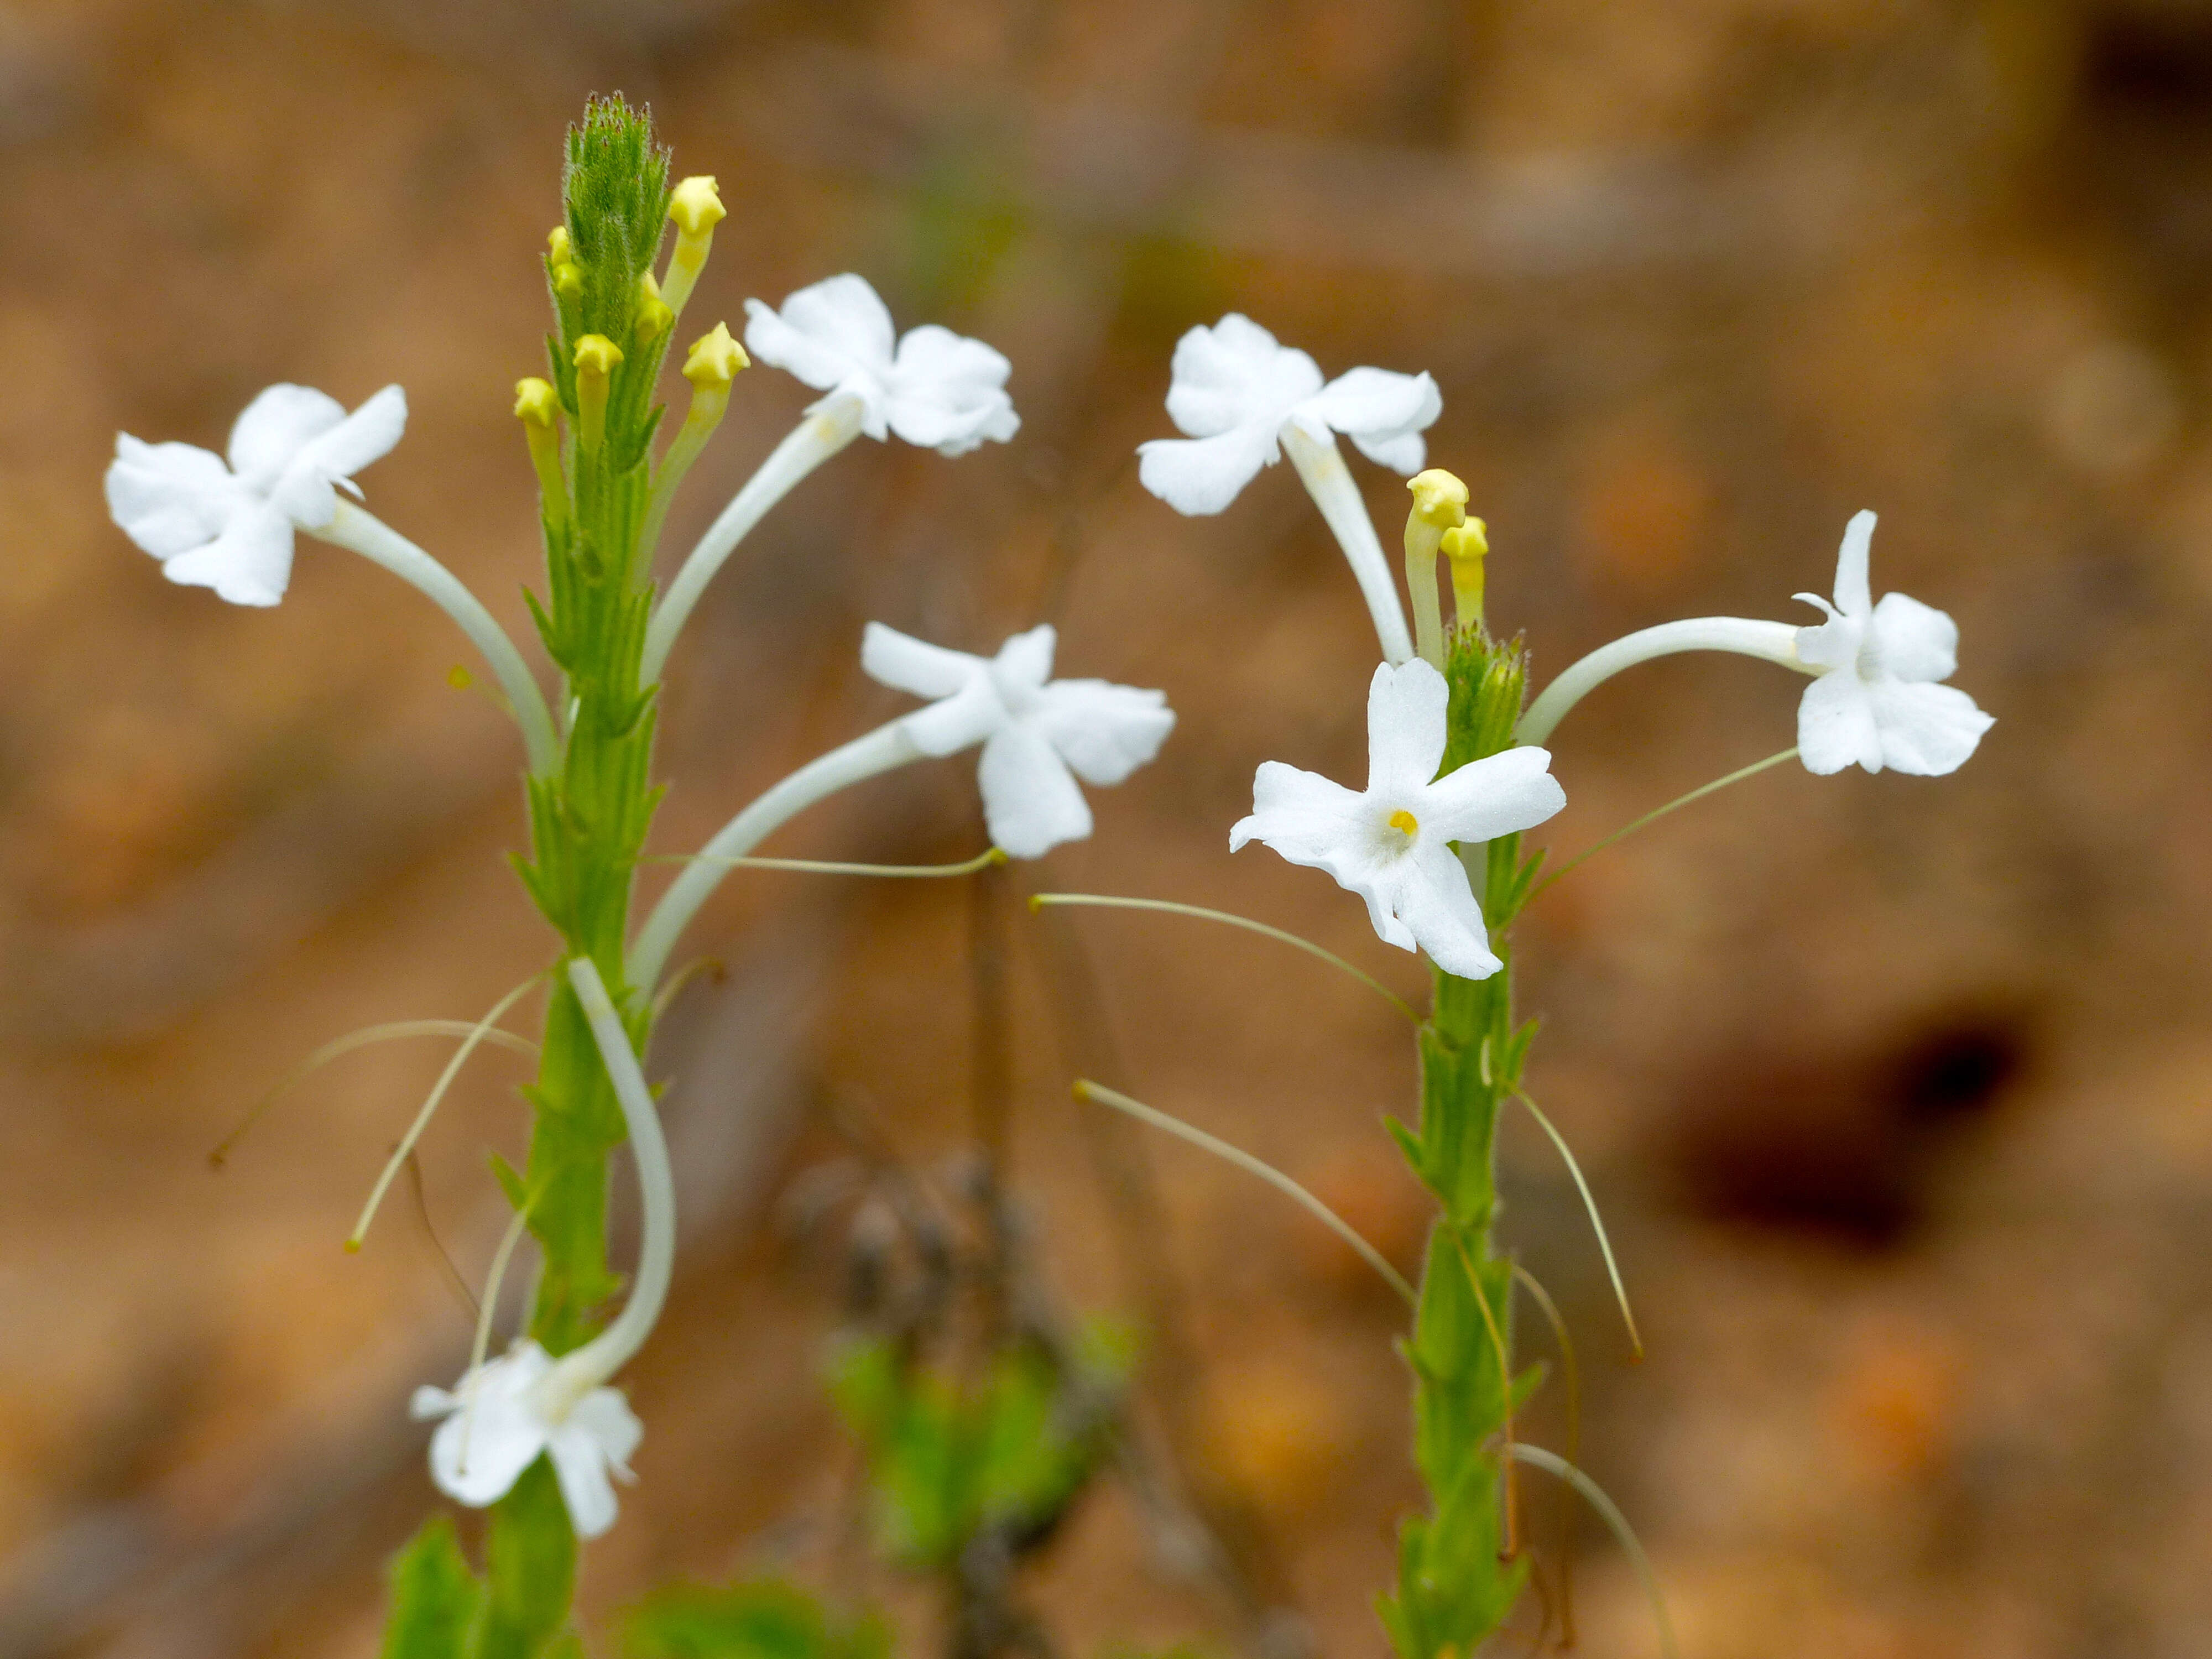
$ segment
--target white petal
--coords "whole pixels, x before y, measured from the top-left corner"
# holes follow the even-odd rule
[[[625,1479],[635,1479],[628,1466],[643,1437],[643,1427],[621,1390],[605,1387],[593,1389],[573,1409],[568,1423],[587,1432],[599,1448],[610,1465]]]
[[[754,359],[786,370],[805,384],[825,392],[836,388],[853,374],[859,364],[840,340],[817,340],[802,332],[763,301],[750,299],[745,302],[749,319],[744,332],[745,349]]]
[[[255,502],[238,509],[216,539],[166,561],[162,573],[174,583],[211,587],[228,602],[252,606],[271,606],[280,602],[288,586],[294,554],[294,526],[285,515],[269,504]]]
[[[1088,837],[1093,827],[1091,813],[1072,773],[1036,723],[1018,722],[994,732],[985,744],[978,775],[991,842],[1014,858],[1037,858],[1054,845]]]
[[[457,1397],[448,1391],[432,1385],[422,1385],[416,1389],[410,1399],[410,1415],[416,1420],[427,1420],[446,1415],[456,1408],[459,1403]]]
[[[1057,681],[1043,689],[1043,708],[1036,719],[1055,749],[1083,781],[1104,787],[1117,784],[1154,758],[1176,721],[1163,692],[1113,684],[1097,678]]]
[[[1254,812],[1231,828],[1230,845],[1232,854],[1254,839],[1262,841],[1291,863],[1323,870],[1366,902],[1373,927],[1384,940],[1408,951],[1416,946],[1413,934],[1391,910],[1384,891],[1393,873],[1376,854],[1382,843],[1370,822],[1374,810],[1368,798],[1317,775],[1270,761],[1259,766],[1254,781]]]
[[[1883,674],[1905,682],[1941,682],[1955,672],[1959,629],[1948,614],[1904,594],[1894,592],[1886,595],[1875,609],[1867,635]]]
[[[1850,669],[1838,669],[1824,675],[1808,685],[1801,701],[1798,725],[1798,748],[1808,772],[1828,775],[1856,763],[1871,772],[1880,772],[1883,763],[1882,745],[1868,689]]]
[[[554,1431],[549,1444],[556,1478],[574,1529],[580,1538],[588,1540],[605,1534],[618,1516],[618,1504],[610,1480],[605,1458],[594,1441],[568,1424]]]
[[[198,447],[173,442],[149,446],[126,434],[118,435],[117,456],[105,476],[105,492],[112,519],[138,546],[158,558],[169,559],[215,539],[243,496],[221,457]]]
[[[1264,465],[1273,465],[1279,457],[1277,422],[1261,419],[1204,439],[1149,441],[1139,446],[1140,480],[1146,489],[1178,511],[1194,517],[1223,512]]]
[[[403,435],[408,414],[404,390],[396,385],[384,387],[336,427],[303,447],[271,490],[271,500],[298,525],[318,530],[329,524],[337,508],[331,484],[349,482],[352,474],[392,451]]]
[[[987,440],[1006,441],[1018,431],[1019,419],[1004,387],[1012,368],[1007,360],[989,345],[932,324],[910,331],[900,343],[888,386],[888,422],[902,441],[953,456],[974,448]]]
[[[1167,411],[1178,429],[1192,438],[1210,438],[1256,421],[1273,430],[1291,406],[1321,390],[1322,380],[1318,367],[1306,352],[1281,347],[1271,332],[1243,315],[1231,313],[1210,329],[1201,325],[1189,330],[1177,343],[1172,362],[1172,382],[1166,403]]]
[[[1424,659],[1415,658],[1401,665],[1379,665],[1370,682],[1367,713],[1370,757],[1369,792],[1412,793],[1425,787],[1435,777],[1446,748],[1449,690],[1443,674]]]
[[[1799,660],[1810,666],[1856,674],[1857,659],[1868,625],[1865,620],[1844,616],[1831,610],[1831,620],[1824,623],[1797,629],[1794,644]],[[1813,596],[1802,594],[1795,597],[1826,606]]]
[[[1396,865],[1393,906],[1425,952],[1445,972],[1467,979],[1482,979],[1498,971],[1503,963],[1487,945],[1485,921],[1465,867],[1444,842],[1426,838]]]
[[[239,416],[231,432],[228,451],[232,471],[252,489],[265,494],[307,444],[338,426],[346,417],[343,404],[317,389],[281,383],[262,392]]]
[[[986,669],[983,659],[926,642],[872,621],[864,629],[861,662],[864,672],[879,683],[927,699],[953,695]]]
[[[1419,436],[1441,415],[1441,395],[1431,374],[1409,375],[1371,368],[1356,368],[1334,380],[1307,404],[1330,426],[1348,436],[1371,459],[1407,475],[1420,470],[1426,447]]]
[[[1974,751],[1983,734],[1995,723],[1962,690],[1943,685],[1882,681],[1869,689],[1873,716],[1878,729],[1882,758],[1894,770],[1913,775],[1942,775],[1956,770]]]
[[[1011,720],[1004,701],[988,672],[979,672],[957,692],[905,717],[904,725],[908,736],[921,752],[939,757],[956,753],[1003,730]]]
[[[1870,541],[1877,521],[1875,513],[1862,510],[1849,521],[1840,548],[1834,592],[1836,608],[1845,616],[1863,620],[1870,615],[1873,608],[1869,576]]]
[[[1010,692],[1040,692],[1049,678],[1056,645],[1056,631],[1051,624],[1043,624],[1007,638],[993,660],[992,670],[1000,684]]]
[[[1429,787],[1416,811],[1425,839],[1475,843],[1525,830],[1548,820],[1565,805],[1564,789],[1548,770],[1551,757],[1543,748],[1518,747],[1462,765]]]
[[[537,1407],[533,1388],[550,1363],[538,1345],[526,1342],[507,1355],[490,1362],[464,1377],[453,1394],[453,1408],[433,1437],[429,1455],[434,1478],[440,1489],[465,1504],[481,1507],[501,1498],[547,1445],[548,1430]],[[426,1391],[417,1390],[416,1411],[427,1403]]]

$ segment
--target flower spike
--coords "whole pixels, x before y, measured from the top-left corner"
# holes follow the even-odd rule
[[[1255,779],[1253,812],[1231,830],[1231,851],[1259,839],[1293,863],[1322,869],[1366,901],[1377,935],[1404,950],[1423,949],[1444,971],[1468,980],[1487,977],[1502,965],[1488,945],[1482,911],[1452,843],[1476,843],[1530,828],[1553,817],[1565,804],[1564,792],[1549,773],[1550,755],[1540,748],[1516,748],[1473,762],[1437,778],[1446,745],[1449,688],[1443,674],[1418,658],[1401,666],[1379,665],[1370,684],[1368,708],[1371,773],[1366,791],[1357,793],[1316,775],[1274,762],[1262,763]]]
[[[904,719],[908,736],[922,753],[942,757],[982,744],[979,775],[988,825],[994,842],[1015,858],[1035,859],[1061,842],[1086,838],[1093,819],[1076,779],[1097,785],[1116,785],[1154,757],[1176,722],[1163,695],[1095,679],[1049,681],[1056,636],[1050,624],[1014,635],[989,659],[931,645],[872,622],[863,635],[863,671],[880,683],[936,700]]]
[[[1370,459],[1406,476],[1420,471],[1426,453],[1423,434],[1441,413],[1441,397],[1432,378],[1358,367],[1328,383],[1308,353],[1282,346],[1267,329],[1233,312],[1215,325],[1189,330],[1176,346],[1167,412],[1185,438],[1150,441],[1139,446],[1140,478],[1146,489],[1186,515],[1209,515],[1224,511],[1257,473],[1286,451],[1350,562],[1369,605],[1386,659],[1400,664],[1414,653],[1381,544],[1333,437],[1341,431]]]

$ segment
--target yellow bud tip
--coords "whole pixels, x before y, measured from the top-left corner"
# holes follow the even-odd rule
[[[457,691],[465,691],[471,688],[474,684],[473,678],[464,665],[456,665],[449,672],[447,677],[447,683],[452,689]]]
[[[579,339],[574,349],[574,365],[580,374],[605,377],[623,361],[623,352],[611,340],[602,335],[590,333]]]
[[[569,233],[565,224],[555,228],[549,234],[547,240],[549,264],[557,266],[574,262],[573,245]]]
[[[718,323],[713,331],[693,343],[682,372],[697,390],[727,386],[739,372],[750,366],[749,356],[730,332],[726,323]]]
[[[641,301],[635,325],[635,334],[641,343],[649,344],[659,339],[673,326],[675,317],[673,311],[655,295]]]
[[[1393,811],[1388,821],[1389,826],[1410,836],[1419,834],[1419,820],[1407,810],[1401,808]]]
[[[526,377],[516,382],[514,415],[529,424],[548,428],[554,425],[559,409],[556,393],[550,382],[539,377]]]
[[[564,298],[573,299],[580,297],[583,287],[583,276],[580,266],[572,261],[555,264],[551,270],[551,282],[556,294]]]
[[[1443,469],[1427,469],[1410,479],[1407,486],[1413,497],[1413,514],[1445,531],[1455,528],[1466,522],[1465,507],[1469,497],[1467,485],[1455,475]]]
[[[1486,556],[1488,550],[1486,523],[1479,518],[1470,518],[1462,526],[1445,531],[1441,541],[1442,550],[1454,561],[1479,560]]]
[[[362,1243],[359,1237],[349,1237],[343,1243],[343,1250],[349,1255],[358,1255],[362,1248]]]
[[[714,177],[708,175],[695,175],[684,179],[672,191],[667,216],[684,236],[696,236],[708,232],[727,214],[720,198]]]

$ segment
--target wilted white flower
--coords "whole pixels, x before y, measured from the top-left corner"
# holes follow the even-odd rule
[[[894,323],[887,308],[866,278],[844,273],[790,295],[780,312],[758,300],[748,300],[745,346],[755,358],[781,368],[828,395],[810,408],[810,414],[846,397],[858,403],[860,428],[879,441],[890,431],[909,443],[957,456],[988,441],[1008,441],[1018,429],[1020,421],[1004,387],[1012,368],[1006,358],[987,344],[932,324],[915,328],[894,342]]]
[[[165,575],[179,583],[210,586],[231,603],[263,606],[276,605],[286,592],[293,559],[295,528],[322,531],[337,514],[337,487],[358,494],[349,475],[390,452],[403,434],[407,414],[404,391],[395,384],[376,393],[349,416],[336,400],[312,388],[283,383],[263,391],[238,418],[228,441],[228,459],[180,441],[153,445],[118,434],[116,458],[106,475],[106,494],[114,520],[141,548],[161,561]]]
[[[1378,665],[1368,696],[1370,778],[1364,793],[1281,763],[1264,763],[1255,777],[1253,812],[1231,830],[1231,852],[1257,838],[1293,863],[1322,869],[1366,901],[1377,935],[1401,949],[1423,949],[1443,970],[1463,978],[1486,978],[1502,964],[1488,946],[1482,910],[1452,843],[1478,843],[1542,823],[1565,805],[1564,792],[1548,772],[1550,755],[1541,748],[1518,747],[1468,763],[1437,779],[1447,743],[1448,683],[1433,666],[1417,658],[1401,665]]]
[[[1803,693],[1799,713],[1799,747],[1803,763],[1814,774],[1832,774],[1855,762],[1871,774],[1888,768],[1908,774],[1938,776],[1956,770],[1994,722],[1963,690],[1940,684],[1955,672],[1958,629],[1948,615],[1899,592],[1872,601],[1869,551],[1877,515],[1863,510],[1851,519],[1841,544],[1832,603],[1808,592],[1794,596],[1823,610],[1830,620],[1796,630],[1796,653],[1802,664],[1820,676]]]
[[[1296,427],[1317,443],[1328,444],[1332,430],[1343,433],[1369,458],[1407,477],[1421,470],[1426,452],[1422,434],[1441,412],[1441,395],[1430,374],[1408,375],[1370,368],[1356,368],[1327,384],[1311,356],[1281,345],[1267,329],[1233,312],[1212,327],[1195,326],[1182,337],[1175,351],[1166,410],[1185,439],[1153,440],[1139,446],[1141,481],[1147,489],[1183,514],[1199,515],[1221,513],[1261,469],[1277,461],[1286,428]]]
[[[635,1480],[627,1463],[641,1439],[642,1427],[618,1389],[592,1387],[563,1412],[557,1387],[549,1385],[556,1364],[538,1344],[525,1340],[507,1354],[469,1370],[452,1391],[428,1386],[416,1389],[410,1408],[416,1419],[444,1419],[430,1443],[433,1477],[440,1489],[464,1505],[483,1508],[502,1498],[541,1453],[550,1454],[574,1528],[581,1537],[597,1537],[613,1524],[618,1508],[609,1474]]]
[[[934,701],[899,722],[915,748],[930,756],[947,756],[981,742],[979,780],[993,842],[1012,856],[1035,859],[1056,844],[1089,836],[1094,821],[1076,779],[1097,785],[1117,784],[1153,757],[1176,722],[1162,692],[1113,684],[1098,679],[1050,680],[1056,633],[1049,624],[1013,635],[992,659],[939,647],[871,622],[863,637],[862,667],[875,680]]]

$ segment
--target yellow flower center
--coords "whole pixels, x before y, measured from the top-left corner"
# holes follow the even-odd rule
[[[1387,823],[1392,827],[1398,830],[1410,837],[1418,834],[1419,826],[1417,818],[1407,810],[1401,808],[1393,811]]]

